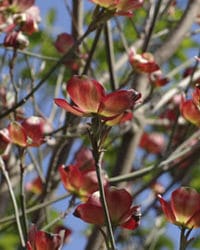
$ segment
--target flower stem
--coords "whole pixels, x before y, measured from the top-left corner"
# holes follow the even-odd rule
[[[181,227],[180,238],[180,243],[179,250],[185,250],[186,248],[186,243],[187,241],[185,235],[185,228]]]
[[[19,217],[19,212],[17,204],[13,190],[7,170],[6,170],[4,162],[1,156],[0,157],[0,167],[7,183],[9,191],[13,205],[15,213],[15,217],[17,225],[19,235],[22,247],[25,248],[25,242],[22,229]]]
[[[88,131],[89,133],[89,137],[92,145],[93,151],[93,155],[95,160],[96,172],[99,186],[99,190],[101,202],[105,217],[105,222],[108,234],[110,246],[110,250],[114,250],[116,249],[115,242],[113,234],[112,226],[108,208],[105,195],[104,187],[102,179],[102,164],[103,152],[102,145],[104,141],[107,134],[108,133],[105,133],[103,125],[100,120],[99,117],[94,117],[92,121],[92,131]],[[107,242],[106,245],[108,245]]]
[[[110,239],[111,249],[114,250],[116,249],[115,244],[115,242],[113,234],[112,226],[108,209],[107,205],[106,200],[102,178],[101,164],[103,155],[103,152],[100,152],[99,154],[99,158],[97,162],[96,163],[96,171],[99,185],[99,189],[102,205],[104,212],[106,221],[106,225],[108,233],[109,239]]]

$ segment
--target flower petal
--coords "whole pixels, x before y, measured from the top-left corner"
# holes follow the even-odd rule
[[[105,120],[107,121],[105,122],[107,126],[113,126],[118,124],[122,124],[128,121],[131,121],[133,118],[133,113],[129,111],[126,111],[116,116],[112,119],[106,119],[108,120],[104,119]]]
[[[196,83],[195,89],[192,95],[192,100],[197,107],[199,108],[200,107],[200,80],[199,78],[199,82],[197,85]]]
[[[132,202],[132,196],[124,189],[118,189],[114,187],[110,187],[110,188],[105,189],[105,194],[108,208],[111,218],[112,222],[119,224],[121,221],[122,217],[124,217],[128,212],[131,206]]]
[[[144,132],[142,136],[140,141],[139,146],[145,150],[150,153],[157,154],[162,153],[165,148],[165,138],[163,134],[158,132],[152,132],[150,133]]]
[[[55,234],[51,234],[44,231],[38,231],[35,225],[32,225],[29,232],[28,236],[28,240],[27,245],[28,250],[59,250],[62,244],[62,239],[61,235]]]
[[[102,7],[112,9],[118,7],[116,6],[119,2],[119,0],[91,0],[92,2],[97,4],[101,6]]]
[[[63,54],[67,52],[72,47],[74,43],[74,39],[72,35],[67,33],[62,33],[58,35],[56,40],[55,44],[54,44],[56,48],[58,51],[59,52]]]
[[[200,207],[200,194],[195,190],[191,188],[184,187],[180,187],[182,188],[177,189],[172,193],[171,200],[171,205],[172,209],[177,221],[182,224],[186,224],[189,218],[191,218]]]
[[[132,89],[128,90],[122,90],[116,91],[105,96],[103,99],[98,111],[99,114],[106,117],[110,117],[115,116],[124,112],[128,109],[132,109],[135,103],[141,96],[141,94],[136,91]]]
[[[176,219],[171,207],[170,203],[165,201],[162,197],[161,195],[158,195],[159,200],[163,211],[168,221],[175,224],[176,223]]]
[[[197,126],[200,126],[200,111],[197,107],[193,102],[192,100],[186,100],[182,99],[182,101],[180,105],[180,109],[181,113],[185,119],[194,124]]]
[[[47,233],[43,231],[37,231],[35,238],[35,242],[36,250],[58,250],[62,243],[62,241],[61,236],[57,234],[53,234]]]
[[[93,193],[97,191],[99,188],[98,180],[97,177],[96,170],[90,170],[92,171],[84,172],[83,173],[83,184],[81,188],[83,192],[87,193],[88,195]],[[106,186],[108,183],[107,179],[105,175],[103,175],[102,178],[103,186]]]
[[[198,210],[197,210],[193,216],[187,221],[186,226],[189,228],[199,228],[200,226],[200,209]]]
[[[104,214],[103,210],[101,206],[95,206],[94,204],[86,203],[78,206],[73,214],[74,214],[74,216],[78,217],[84,221],[88,223],[89,223],[97,225],[103,225],[104,223]]]
[[[139,223],[135,220],[132,218],[131,217],[128,221],[121,225],[121,227],[131,230],[132,230],[136,229],[139,225]]]
[[[30,117],[25,119],[21,124],[25,130],[28,138],[27,142],[27,146],[37,147],[44,143],[45,141],[45,133],[48,133],[52,131],[52,129],[50,125],[44,118],[36,116],[32,116]]]
[[[25,147],[27,146],[27,136],[25,130],[20,123],[16,122],[12,122],[8,127],[10,138],[12,143],[16,144],[20,146]]]
[[[106,96],[105,95],[105,92],[103,86],[98,82],[85,76],[80,77],[78,76],[74,76],[68,81],[67,86],[67,91],[69,94],[72,100],[83,112],[88,113],[97,113],[102,97]]]
[[[43,189],[43,184],[41,179],[39,176],[37,177],[31,181],[26,184],[26,190],[36,194],[41,194]]]
[[[83,177],[81,173],[81,172],[78,167],[71,165],[66,167],[63,165],[62,164],[59,168],[59,172],[61,177],[62,182],[67,191],[75,193],[78,193],[80,188],[82,185],[83,181]]]
[[[127,229],[132,230],[138,227],[140,223],[141,213],[141,207],[139,206],[135,206],[130,209],[129,210],[124,216],[125,217],[121,218],[121,223],[122,223],[121,225],[122,227]]]
[[[143,0],[121,0],[117,5],[117,11],[122,11],[126,12],[134,10],[141,7],[143,4]]]
[[[82,111],[77,107],[71,105],[65,100],[61,98],[55,98],[54,101],[56,104],[57,105],[62,108],[71,113],[78,116],[83,116],[84,114],[84,112]]]

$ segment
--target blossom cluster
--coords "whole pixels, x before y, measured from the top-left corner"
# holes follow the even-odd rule
[[[0,153],[3,155],[11,143],[15,144],[22,147],[38,147],[45,142],[45,134],[51,132],[52,128],[48,122],[44,118],[36,116],[32,116],[22,120],[21,122],[17,121],[12,121],[7,127],[0,130],[0,136],[1,140],[0,147]]]
[[[185,119],[192,123],[193,124],[199,127],[200,125],[200,91],[199,84],[197,84],[192,94],[192,98],[190,99],[186,99],[184,95],[182,96],[182,100],[180,105],[180,109],[181,113]]]
[[[59,170],[62,182],[67,191],[75,195],[81,199],[84,203],[79,205],[75,210],[74,215],[82,219],[83,221],[97,225],[104,225],[105,221],[104,214],[100,198],[98,181],[95,169],[95,162],[91,151],[87,148],[82,148],[76,153],[76,157],[74,161],[74,165],[66,166],[60,166]],[[131,229],[135,229],[139,225],[140,215],[140,206],[132,206],[132,198],[128,191],[124,189],[120,189],[109,186],[108,177],[104,174],[102,175],[104,190],[105,188],[105,195],[111,219],[112,224],[116,226],[119,225],[125,228]]]
[[[20,0],[14,0],[12,1],[4,0],[0,2],[0,32],[4,32],[5,34],[4,42],[4,46],[18,48],[23,49],[29,45],[29,41],[26,35],[30,35],[38,30],[38,24],[41,19],[39,9],[35,4],[35,0],[26,0],[28,1]]]
[[[140,54],[135,51],[135,48],[131,48],[130,52],[129,53],[129,61],[134,70],[135,70],[138,72],[147,74],[150,82],[153,86],[155,86],[159,87],[164,85],[168,83],[168,79],[167,78],[163,76],[162,72],[159,66],[156,62],[153,55],[151,53],[147,52],[142,53]]]
[[[191,229],[200,227],[200,195],[195,189],[188,187],[180,187],[172,192],[170,201],[168,202],[163,199],[161,195],[158,195],[159,200],[161,204],[162,209],[165,214],[168,221],[178,226]]]

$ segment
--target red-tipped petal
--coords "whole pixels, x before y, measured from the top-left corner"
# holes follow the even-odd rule
[[[99,114],[106,117],[111,117],[122,113],[129,109],[132,109],[135,103],[141,96],[138,92],[132,89],[128,90],[122,90],[116,91],[105,96],[102,101],[101,105],[98,111]]]
[[[62,240],[60,235],[52,234],[47,233],[43,231],[37,231],[35,239],[36,250],[59,250],[60,247],[62,243]]]
[[[199,108],[200,106],[200,85],[198,82],[198,85],[197,83],[194,91],[192,95],[192,100],[197,107]],[[200,79],[199,80],[200,82]]]
[[[28,250],[59,250],[62,244],[62,238],[60,235],[56,234],[51,234],[44,231],[38,231],[34,224],[33,226],[31,226],[28,236],[28,240],[27,245]]]
[[[74,76],[68,81],[67,86],[67,90],[71,98],[76,105],[82,110],[86,113],[97,113],[102,97],[105,95],[103,86],[101,84],[94,80],[84,76],[82,77],[76,76]]]
[[[108,207],[112,221],[117,224],[121,222],[120,221],[128,212],[131,206],[132,202],[132,196],[124,189],[118,189],[114,187],[109,187],[111,188],[105,189],[105,193]]]
[[[189,228],[199,228],[200,226],[200,209],[198,210],[197,210],[193,216],[187,221],[186,226]]]
[[[133,118],[133,113],[129,111],[125,112],[121,114],[116,116],[115,118],[106,120],[106,125],[111,126],[117,125],[118,124],[122,124],[128,121],[131,121]]]
[[[114,9],[118,6],[116,6],[119,2],[119,0],[90,0],[93,2],[105,8],[113,9],[114,7]]]
[[[54,44],[56,48],[58,51],[59,52],[64,54],[65,53],[72,47],[74,43],[74,39],[72,35],[67,33],[62,33],[58,35],[56,40],[55,44]]]
[[[8,128],[11,141],[11,142],[20,146],[25,147],[27,146],[27,136],[25,130],[22,126],[22,125],[17,122],[12,122],[9,126]]]
[[[77,207],[74,213],[75,216],[78,217],[84,221],[88,223],[94,224],[97,225],[103,225],[104,223],[104,213],[102,207],[93,205],[94,204],[84,203],[86,204],[82,204]]]
[[[132,230],[136,229],[139,225],[138,221],[133,218],[130,218],[128,221],[121,225],[121,227],[131,230]]]
[[[139,226],[141,217],[141,207],[139,206],[133,206],[135,207],[131,207],[128,212],[127,211],[125,215],[124,213],[124,217],[121,218],[121,226],[125,228],[130,230],[134,230],[135,228]]]
[[[62,182],[64,186],[69,192],[73,192],[78,193],[79,190],[82,185],[83,181],[83,177],[78,167],[72,165],[64,167],[63,165],[59,167],[59,170]]]
[[[161,195],[158,195],[159,200],[163,211],[168,221],[172,223],[176,223],[176,219],[171,207],[170,203],[165,201],[162,197]]]
[[[197,126],[200,126],[200,111],[197,107],[193,102],[192,100],[183,100],[182,98],[182,101],[180,105],[180,109],[181,113],[185,119]]]
[[[155,154],[162,153],[165,147],[165,138],[163,134],[157,132],[153,132],[149,133],[144,132],[142,136],[140,141],[139,146],[147,151],[147,152]]]
[[[171,205],[172,209],[177,221],[182,224],[186,224],[189,219],[194,215],[197,210],[199,211],[200,207],[200,194],[195,190],[191,188],[182,187],[178,189],[177,189],[172,193],[171,200]]]
[[[28,182],[26,186],[26,190],[36,194],[41,194],[43,189],[43,184],[41,179],[39,176],[37,177],[30,182]]]
[[[83,116],[84,114],[84,112],[82,111],[77,107],[70,105],[66,100],[59,98],[55,98],[54,101],[56,104],[57,105],[67,111],[75,115],[79,116]]]
[[[121,11],[127,11],[125,12],[136,10],[134,9],[140,8],[143,4],[144,1],[142,0],[121,0],[117,5],[117,12],[118,10]]]
[[[36,116],[31,116],[23,121],[21,125],[22,125],[26,132],[26,134],[28,138],[27,146],[30,146],[37,147],[44,143],[45,141],[45,133],[48,133],[52,131],[52,129],[50,125],[44,118]]]

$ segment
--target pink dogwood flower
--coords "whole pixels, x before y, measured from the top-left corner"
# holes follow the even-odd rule
[[[197,84],[196,85],[192,95],[192,100],[199,110],[200,110],[200,83]],[[200,78],[199,81],[200,82]]]
[[[33,225],[30,229],[28,236],[27,246],[27,250],[61,250],[62,245],[63,241],[62,236],[58,234],[51,234],[44,231],[39,230]]]
[[[73,36],[67,33],[62,33],[58,35],[56,40],[55,42],[55,46],[58,51],[59,52],[63,54],[67,52],[73,45],[74,44],[74,40]]]
[[[191,229],[194,228],[199,228],[200,226],[200,195],[195,189],[187,187],[181,187],[172,192],[172,193],[170,201],[168,202],[163,199],[161,195],[158,195],[159,200],[163,211],[168,221],[176,225]]]
[[[59,168],[59,170],[62,182],[66,190],[71,193],[79,197],[80,199],[86,201],[90,194],[91,194],[99,189],[98,179],[97,178],[96,171],[94,170],[82,171],[79,167],[75,165],[71,165],[67,166],[61,165]],[[107,177],[104,174],[103,181],[104,186],[108,185]]]
[[[144,132],[142,136],[140,141],[139,146],[146,150],[146,151],[150,153],[157,154],[162,153],[165,148],[166,143],[165,142],[165,138],[163,134],[162,133],[154,132],[149,133],[145,132]]]
[[[52,129],[48,122],[44,119],[40,117],[35,116],[31,116],[31,117],[25,119],[20,123],[15,121],[10,123],[10,125],[8,126],[10,141],[13,143],[23,147],[31,146],[33,147],[37,147],[44,143],[45,141],[45,133],[51,132],[53,130]]]
[[[119,189],[115,187],[106,187],[105,190],[105,195],[108,208],[112,224],[115,226],[120,226],[127,229],[132,230],[138,227],[140,220],[141,215],[139,206],[132,206],[132,198],[128,191],[124,189]],[[104,212],[101,204],[99,192],[97,191],[90,196],[86,203],[80,205],[75,209],[74,215],[79,218],[88,223],[97,225],[102,226],[105,224]]]
[[[60,107],[73,114],[79,116],[89,116],[98,115],[104,120],[111,120],[120,116],[127,110],[132,109],[135,103],[142,95],[133,89],[125,90],[118,90],[113,92],[107,95],[103,86],[98,82],[85,76],[82,77],[78,76],[74,76],[67,82],[67,91],[72,100],[74,104],[71,104],[64,99],[58,98],[55,99],[55,103]]]
[[[38,176],[31,181],[27,183],[25,187],[26,187],[26,190],[35,194],[41,194],[43,189],[43,184],[41,178]]]
[[[183,96],[182,99],[180,106],[180,111],[183,117],[190,122],[197,126],[200,126],[200,111],[192,99],[186,100],[185,99]],[[197,97],[193,97],[195,98],[195,102],[197,102]]]
[[[154,56],[150,53],[146,52],[141,54],[137,53],[134,48],[132,48],[129,53],[129,61],[133,68],[139,72],[146,73],[151,73],[156,71],[160,69],[160,68],[156,62],[155,63]]]

